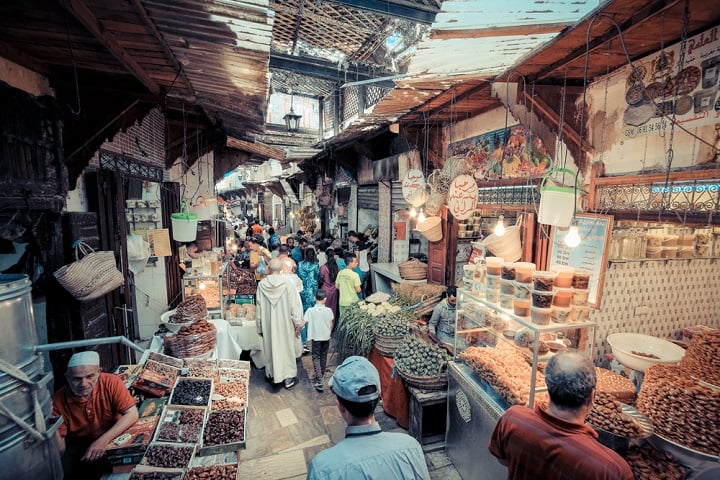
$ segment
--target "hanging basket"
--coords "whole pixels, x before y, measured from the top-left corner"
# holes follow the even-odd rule
[[[174,240],[182,242],[190,242],[195,241],[197,234],[198,215],[187,211],[187,204],[183,200],[181,210],[183,211],[171,215],[172,232]]]
[[[408,280],[422,280],[427,278],[427,264],[422,262],[417,259],[413,258],[405,262],[400,263],[398,267],[401,278]]]
[[[445,203],[446,195],[436,192],[434,192],[429,195],[424,208],[426,214],[430,216],[434,216],[439,213],[441,208]]]
[[[577,185],[568,187],[561,185],[546,184],[548,177],[556,173],[567,173],[575,180],[576,174],[569,169],[561,168],[557,168],[549,171],[543,178],[540,185],[540,193],[541,195],[538,213],[538,223],[552,225],[565,228],[569,226],[575,211],[575,198],[576,192],[580,190],[579,180]]]
[[[415,230],[421,233],[428,241],[432,242],[436,242],[442,240],[443,236],[442,229],[442,222],[440,217],[435,216],[427,218],[424,222],[418,224]]]
[[[117,269],[114,251],[95,251],[86,243],[77,240],[75,244],[75,255],[76,261],[62,267],[54,272],[54,276],[63,287],[77,299],[83,301],[95,299],[100,297],[123,285],[125,276]]]
[[[466,156],[460,155],[456,155],[451,157],[446,160],[441,173],[442,176],[449,179],[451,181],[460,175],[465,174],[470,172],[470,169],[465,157]]]

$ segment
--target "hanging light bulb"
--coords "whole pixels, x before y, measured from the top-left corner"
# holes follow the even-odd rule
[[[565,237],[564,242],[568,247],[573,248],[578,246],[581,242],[581,238],[579,233],[578,224],[577,220],[573,220]]]
[[[426,218],[423,211],[422,206],[420,209],[420,212],[418,216],[418,222],[420,223],[424,222]]]
[[[410,209],[409,215],[411,218],[415,218],[417,216],[417,212],[414,206],[412,206],[411,211]]]
[[[505,233],[505,228],[503,222],[504,218],[503,214],[498,217],[498,221],[496,225],[493,230],[494,234],[498,236],[503,236]]]
[[[201,290],[205,290],[206,288],[206,286],[204,282],[200,282],[199,285],[199,289]]]

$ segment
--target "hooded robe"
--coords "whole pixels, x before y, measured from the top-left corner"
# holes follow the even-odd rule
[[[262,336],[265,361],[265,375],[278,382],[297,376],[297,368],[295,352],[295,328],[303,322],[303,310],[300,296],[294,284],[281,274],[271,274],[258,283],[256,295],[257,332]]]

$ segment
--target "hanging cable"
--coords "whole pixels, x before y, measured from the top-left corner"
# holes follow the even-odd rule
[[[77,109],[74,109],[71,105],[67,104],[70,110],[73,115],[78,116],[81,112],[81,104],[79,88],[78,72],[71,40],[70,31],[69,17],[66,6],[65,11],[66,31],[68,47],[70,52],[71,60],[73,67],[74,79],[76,94],[77,105]]]

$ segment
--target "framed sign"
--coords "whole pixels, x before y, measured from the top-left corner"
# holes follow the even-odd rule
[[[579,213],[574,216],[577,219],[581,242],[577,247],[569,248],[563,241],[567,230],[552,227],[550,234],[550,250],[548,260],[548,269],[553,265],[562,265],[591,271],[588,302],[596,308],[600,307],[605,274],[607,267],[610,242],[614,220],[613,216]]]

